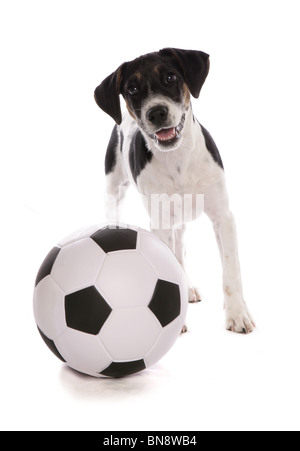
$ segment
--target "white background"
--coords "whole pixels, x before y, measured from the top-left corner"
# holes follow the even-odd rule
[[[300,76],[299,51],[299,2],[291,0],[219,0],[153,1],[33,0],[0,0],[1,73],[0,94],[1,153],[0,316],[0,350],[1,430],[299,430],[300,381],[299,330],[300,307],[299,286],[299,85]],[[258,327],[252,335],[242,336],[225,331],[222,307],[221,267],[211,227],[205,216],[190,226],[187,240],[189,269],[202,292],[203,304],[189,307],[187,322],[190,330],[155,367],[135,376],[121,380],[97,380],[80,375],[67,368],[49,352],[36,331],[32,309],[32,294],[35,275],[45,255],[58,240],[80,227],[104,221],[103,194],[104,189],[103,160],[113,121],[96,106],[93,97],[94,88],[124,61],[167,46],[203,50],[211,55],[211,70],[199,100],[193,102],[194,112],[202,124],[210,130],[221,152],[227,176],[232,208],[237,221],[245,296]],[[148,227],[148,220],[133,188],[126,202],[126,222]]]

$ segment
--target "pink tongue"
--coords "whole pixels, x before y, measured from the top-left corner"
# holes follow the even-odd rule
[[[169,129],[163,129],[157,132],[156,133],[157,138],[160,140],[168,140],[172,139],[176,136],[176,132],[175,128],[171,128]]]

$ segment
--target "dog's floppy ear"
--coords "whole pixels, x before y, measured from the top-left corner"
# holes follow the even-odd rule
[[[209,70],[209,55],[203,52],[199,51],[188,50],[184,50],[173,48],[162,49],[159,53],[163,56],[171,56],[180,68],[183,74],[186,83],[193,97],[198,98],[202,87],[208,74]]]
[[[101,109],[112,117],[119,126],[122,122],[122,118],[120,102],[120,90],[122,78],[122,75],[124,64],[123,64],[114,72],[103,81],[95,90],[94,94],[95,100],[97,104]]]

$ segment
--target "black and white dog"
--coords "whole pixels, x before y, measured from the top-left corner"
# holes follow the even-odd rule
[[[107,208],[109,221],[114,223],[119,220],[119,206],[124,197],[126,187],[132,182],[141,194],[152,221],[151,228],[172,250],[182,266],[185,252],[183,244],[186,216],[190,219],[196,217],[200,212],[199,196],[204,199],[203,209],[212,221],[223,264],[223,284],[225,300],[226,329],[241,333],[251,333],[255,325],[243,297],[234,218],[230,211],[222,161],[216,145],[208,132],[195,118],[192,111],[190,96],[198,98],[203,84],[209,72],[209,56],[203,52],[168,48],[148,54],[123,64],[95,89],[95,99],[99,107],[112,117],[116,123],[108,147],[105,162],[105,170],[107,178]],[[198,291],[190,285],[189,294],[190,303],[200,301]],[[153,206],[159,194],[159,220],[153,220]],[[124,97],[129,112],[122,117],[119,94]]]

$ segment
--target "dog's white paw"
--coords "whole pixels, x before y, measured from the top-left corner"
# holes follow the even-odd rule
[[[189,303],[196,303],[201,302],[201,297],[197,289],[198,288],[193,287],[191,288],[189,288]]]
[[[225,307],[226,321],[226,329],[232,331],[232,332],[243,333],[247,334],[252,332],[256,326],[254,321],[251,315],[248,310],[246,303],[243,301],[235,301],[231,300],[231,301],[227,303]]]

